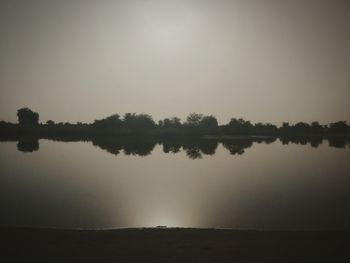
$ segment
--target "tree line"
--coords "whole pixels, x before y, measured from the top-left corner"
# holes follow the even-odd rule
[[[111,131],[117,132],[118,131],[126,133],[131,132],[145,132],[163,135],[181,135],[185,134],[204,135],[245,135],[268,136],[284,136],[307,135],[346,135],[350,134],[350,125],[345,121],[339,121],[326,125],[322,125],[317,121],[310,123],[300,122],[293,124],[285,122],[279,127],[270,123],[252,123],[241,118],[232,118],[227,124],[219,125],[215,116],[196,113],[190,113],[183,123],[179,117],[166,118],[156,123],[151,115],[145,114],[127,113],[122,117],[116,114],[100,119],[95,120],[93,123],[83,123],[79,122],[75,124],[68,123],[56,123],[49,119],[45,124],[39,123],[39,114],[26,107],[17,110],[18,124],[8,123],[1,120],[0,125],[1,128],[12,126],[29,131],[32,129],[45,129],[52,132],[56,131],[67,132],[72,132]]]

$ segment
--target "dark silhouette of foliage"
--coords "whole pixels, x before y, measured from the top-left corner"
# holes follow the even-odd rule
[[[199,127],[201,122],[203,118],[203,114],[194,113],[190,113],[186,119],[185,125],[191,127]]]
[[[310,137],[310,145],[314,148],[318,148],[320,144],[321,145],[323,142],[323,137],[321,136],[314,136]]]
[[[297,136],[304,135],[308,136],[311,135],[315,135],[320,136],[324,135],[327,131],[327,126],[323,126],[318,123],[320,122],[315,121],[310,124],[302,122],[299,122],[294,125],[291,125],[287,122],[283,123],[281,128],[279,130],[279,134],[283,135],[294,136],[299,135]]]
[[[321,134],[319,135],[323,134],[324,128],[323,129],[322,125],[320,125],[318,121],[315,121],[311,123],[311,130],[312,134]]]
[[[199,148],[193,147],[191,148],[186,149],[186,154],[189,158],[193,160],[197,159],[201,159],[203,158]]]
[[[124,153],[127,155],[148,156],[152,152],[155,146],[155,143],[152,141],[144,140],[146,141],[140,140],[129,140],[131,141],[126,141],[123,145]]]
[[[120,128],[122,125],[122,120],[121,120],[119,115],[117,114],[115,114],[100,120],[95,120],[93,124],[91,124],[95,127],[100,128]]]
[[[217,133],[218,129],[218,122],[216,118],[214,116],[210,115],[208,116],[204,116],[201,121],[200,125],[203,132],[209,134],[213,134]]]
[[[276,141],[277,139],[277,137],[272,137],[268,136],[264,137],[256,136],[251,136],[250,139],[251,139],[255,142],[261,144],[261,143],[270,144]]]
[[[268,144],[275,141],[277,137],[258,137],[260,136],[223,138],[209,138],[197,139],[193,137],[162,138],[150,137],[148,135],[144,137],[138,135],[115,137],[105,137],[105,133],[99,134],[92,134],[89,136],[82,136],[75,134],[46,135],[37,137],[37,135],[33,136],[11,135],[2,134],[0,129],[0,141],[18,141],[17,150],[24,152],[31,152],[39,150],[39,144],[38,139],[43,138],[52,140],[65,142],[84,141],[91,141],[93,145],[114,155],[119,155],[122,151],[126,155],[145,156],[150,155],[157,144],[161,144],[163,148],[163,153],[171,153],[175,154],[183,150],[190,159],[201,159],[205,155],[214,155],[219,143],[233,155],[240,155],[244,154],[246,149],[251,147],[255,143],[264,143]],[[326,138],[322,136],[314,136],[283,136],[279,137],[283,144],[291,144],[309,145],[317,148],[324,140],[328,140],[329,146],[337,148],[344,148],[348,145],[350,148],[350,138],[345,136],[330,136]],[[19,125],[14,127],[18,129]]]
[[[156,127],[156,125],[151,115],[146,114],[126,113],[124,116],[123,122],[123,126],[126,128],[131,129],[151,129]]]
[[[202,153],[206,155],[214,155],[218,146],[218,142],[215,140],[201,140],[199,148],[200,148]]]
[[[26,138],[28,139],[23,139],[18,141],[17,146],[18,151],[30,153],[31,152],[38,151],[39,149],[39,143],[38,139],[34,139]]]
[[[203,137],[214,138],[237,137],[247,136],[254,137],[279,137],[283,144],[293,143],[304,144],[310,143],[313,147],[317,147],[322,142],[322,138],[328,138],[331,136],[350,136],[350,126],[344,121],[335,122],[328,125],[322,125],[316,121],[309,124],[302,121],[292,125],[288,122],[283,122],[281,128],[271,123],[252,123],[241,118],[232,118],[228,124],[219,126],[217,119],[211,115],[205,115],[198,113],[190,113],[183,124],[178,117],[166,118],[158,122],[158,126],[154,121],[151,115],[146,114],[126,113],[123,118],[116,114],[100,119],[96,120],[91,124],[79,122],[75,124],[67,122],[56,123],[50,119],[44,124],[39,124],[39,114],[27,108],[22,108],[17,111],[19,125],[2,121],[0,121],[0,137],[7,138],[17,138],[23,136],[30,136],[40,138],[55,138],[84,139],[89,140],[96,137],[145,136],[151,136],[161,139],[192,138],[190,140],[205,138]],[[177,152],[177,146],[173,148],[169,145],[164,147],[164,151]]]
[[[309,124],[302,122],[297,122],[299,123],[295,124],[294,129],[296,134],[306,134],[310,133],[311,129],[309,128],[311,128]]]
[[[253,128],[250,128],[252,134],[257,135],[274,135],[278,134],[278,130],[277,126],[270,123],[262,124],[264,123],[258,123],[254,125]]]
[[[182,146],[181,141],[177,140],[167,140],[163,141],[163,152],[166,153],[175,153],[173,154],[180,152]]]
[[[329,142],[329,146],[337,148],[345,148],[347,143],[347,140],[349,144],[349,139],[344,137],[329,137],[328,140]]]
[[[242,155],[245,151],[246,148],[250,148],[253,144],[254,140],[250,139],[237,139],[233,140],[226,140],[222,142],[223,146],[233,155]]]
[[[159,121],[159,125],[158,125],[159,127],[168,128],[180,128],[182,126],[181,121],[181,119],[177,117],[174,117],[170,119],[168,118],[167,118],[163,120]]]
[[[33,111],[26,107],[25,107],[18,110],[17,113],[18,120],[20,125],[38,125],[39,123],[39,115],[37,112],[33,112]]]
[[[236,118],[232,118],[226,127],[229,134],[240,135],[246,134],[247,135],[251,134],[253,129],[253,126],[250,121],[246,121],[241,118],[237,119]]]
[[[114,155],[118,155],[121,151],[123,148],[123,146],[121,142],[119,141],[109,140],[98,138],[96,138],[92,140],[93,145],[98,147]]]
[[[186,129],[192,133],[200,134],[215,134],[218,132],[218,128],[219,128],[217,119],[214,116],[210,115],[206,116],[202,114],[194,113],[190,113],[192,114],[189,114],[184,125]]]
[[[206,139],[198,140],[195,139],[191,140],[184,140],[182,143],[182,147],[188,157],[192,159],[198,159],[202,158],[203,155],[214,155],[217,147],[218,145],[218,141],[216,140]]]
[[[321,136],[315,136],[311,135],[309,136],[291,135],[283,135],[280,137],[280,141],[281,141],[283,145],[288,145],[289,143],[305,145],[309,143],[312,147],[317,148],[323,141],[323,137]]]
[[[345,134],[350,132],[350,128],[349,127],[346,123],[345,121],[338,121],[340,122],[331,123],[329,127],[329,133],[334,134]]]
[[[55,122],[51,120],[49,120],[45,123],[50,126],[51,126],[55,125]]]

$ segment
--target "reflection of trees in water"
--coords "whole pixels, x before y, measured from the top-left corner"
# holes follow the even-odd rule
[[[288,145],[289,143],[305,145],[310,144],[312,147],[317,148],[323,143],[324,139],[328,140],[328,143],[330,147],[340,148],[344,148],[348,145],[350,148],[350,138],[341,136],[330,136],[326,138],[325,138],[321,136],[283,136],[279,138],[283,145]]]
[[[208,155],[214,155],[218,146],[218,142],[214,140],[207,140],[203,142],[205,143],[201,143],[199,148],[200,148],[203,153],[203,154]]]
[[[231,155],[241,155],[245,153],[245,149],[247,149],[253,146],[253,143],[257,143],[262,144],[260,143],[270,144],[276,141],[277,137],[254,137],[250,138],[246,138],[234,139],[223,140],[222,143],[223,147],[229,151]]]
[[[163,152],[166,153],[175,153],[173,154],[180,152],[182,146],[181,142],[177,141],[165,141],[161,144],[163,144]]]
[[[147,141],[146,142],[140,141],[133,141],[126,143],[124,146],[124,153],[127,155],[148,156],[152,152],[156,144],[155,142],[151,142]]]
[[[251,139],[255,142],[260,143],[270,144],[276,141],[277,138],[275,137],[254,137]]]
[[[153,140],[133,140],[128,138],[124,140],[117,140],[95,139],[92,141],[94,146],[98,147],[111,153],[116,155],[120,153],[122,149],[126,155],[131,155],[146,156],[151,154],[156,144],[159,143],[163,145],[163,153],[176,153],[180,152],[181,148],[185,151],[187,156],[192,159],[197,159],[202,158],[202,155],[211,155],[215,154],[216,149],[218,145],[218,140],[170,140],[163,140],[160,142]]]
[[[101,148],[101,149],[106,151],[112,154],[117,155],[118,155],[123,148],[123,147],[119,142],[104,140],[93,140],[92,142],[94,146]]]
[[[310,144],[312,147],[317,148],[323,143],[323,137],[321,136],[283,136],[279,138],[283,145],[288,145],[289,143],[305,145]]]
[[[163,152],[167,153],[172,152],[170,153],[175,153],[179,152],[181,148],[185,151],[187,156],[191,159],[201,159],[203,155],[211,155],[215,154],[218,145],[218,141],[216,140],[197,139],[194,139],[190,140],[165,140],[162,142],[163,146]]]
[[[323,138],[321,137],[312,137],[310,140],[310,145],[314,148],[318,148],[320,144],[321,145],[323,142]]]
[[[350,138],[340,137],[330,137],[329,139],[328,137],[329,146],[331,147],[340,148],[344,148],[348,145],[349,148],[350,146]]]
[[[143,138],[127,137],[115,139],[113,138],[83,138],[79,139],[71,137],[63,137],[45,138],[52,140],[64,142],[79,141],[92,141],[93,145],[112,154],[117,155],[122,151],[127,155],[145,156],[150,155],[157,144],[162,145],[163,153],[177,153],[183,150],[190,159],[201,159],[205,155],[214,155],[218,146],[220,141],[224,148],[228,150],[233,155],[240,155],[244,154],[246,149],[252,147],[254,143],[262,143],[269,144],[275,142],[277,137],[260,137],[240,138],[218,139],[204,139],[182,138],[176,138],[156,139],[147,137]],[[306,145],[308,144],[312,147],[316,148],[327,139],[330,147],[341,148],[350,147],[350,138],[338,136],[325,138],[321,136],[284,136],[279,138],[283,145],[294,144]],[[39,143],[38,138],[19,138],[1,139],[4,140],[18,140],[17,149],[23,152],[31,152],[39,150]]]
[[[226,150],[227,149],[232,155],[241,155],[245,152],[244,150],[251,147],[253,144],[253,140],[251,139],[237,139],[233,140],[227,140],[222,142],[222,144]]]
[[[221,142],[224,148],[228,150],[233,155],[241,155],[245,153],[245,150],[252,147],[254,143],[261,143],[270,144],[276,141],[277,137],[253,137],[249,138],[242,138],[222,139],[218,140],[214,139],[175,139],[163,139],[162,141],[150,140],[120,140],[116,141],[110,140],[93,140],[94,145],[115,155],[119,154],[122,149],[126,155],[133,155],[146,156],[152,153],[154,148],[157,143],[162,144],[164,153],[177,153],[181,151],[181,147],[185,151],[187,156],[192,159],[200,159],[204,155],[214,155],[218,146],[218,143]],[[293,144],[306,145],[316,148],[323,143],[325,139],[321,136],[284,136],[279,138],[283,145]],[[328,137],[327,139],[330,147],[341,148],[350,147],[350,138],[342,137]]]
[[[198,159],[202,159],[202,155],[200,149],[195,147],[191,147],[193,148],[189,148],[184,151],[186,151],[186,155],[191,159],[193,160]]]
[[[18,151],[25,152],[31,152],[38,151],[39,149],[39,143],[38,139],[23,139],[18,141],[17,146]]]
[[[214,155],[216,151],[218,145],[218,141],[214,140],[188,140],[190,141],[185,141],[182,146],[185,151],[186,151],[186,155],[191,159],[198,159],[202,158],[202,155]]]
[[[150,155],[153,150],[156,144],[156,143],[152,141],[142,140],[133,140],[129,139],[123,140],[119,140],[97,139],[93,139],[92,141],[93,145],[115,155],[117,155],[123,150],[126,155],[132,155],[145,156]]]

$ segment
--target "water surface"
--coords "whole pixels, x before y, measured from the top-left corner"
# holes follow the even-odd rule
[[[220,143],[213,141],[204,144],[190,144],[182,145],[175,142],[167,144],[146,144],[141,146],[137,142],[126,145],[104,142],[62,142],[46,140],[37,142],[0,142],[0,205],[1,209],[0,226],[27,226],[83,228],[153,227],[158,225],[188,227],[207,227],[253,229],[286,229],[290,230],[313,229],[350,229],[350,161],[350,151],[348,147],[330,147],[328,142],[320,142],[316,146],[296,144],[283,145],[279,139],[274,142],[260,142]]]

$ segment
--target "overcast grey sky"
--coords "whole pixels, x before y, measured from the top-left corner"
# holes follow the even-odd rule
[[[220,123],[228,122],[231,117],[242,117],[256,122],[309,121],[316,120],[324,122],[350,119],[350,0],[307,0],[303,1],[263,0],[214,1],[176,0],[128,0],[122,1],[102,0],[96,1],[0,0],[0,120],[16,121],[16,110],[25,105],[40,113],[41,120],[68,121],[72,122],[81,121],[88,122],[114,113],[139,112],[149,113],[157,120],[165,117],[178,116],[184,119],[188,113],[193,111],[216,115]]]

